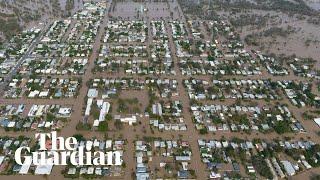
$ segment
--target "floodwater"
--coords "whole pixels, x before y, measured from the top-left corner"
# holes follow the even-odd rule
[[[146,20],[147,18],[151,20],[169,19],[170,18],[176,19],[179,18],[179,12],[175,3],[170,1],[166,2],[141,2],[125,1],[123,2],[119,2],[113,3],[113,7],[111,7],[111,13],[112,17],[121,19],[126,20],[130,19],[131,20]]]
[[[60,17],[65,17],[69,15],[73,14],[79,10],[83,7],[83,0],[60,0],[55,1],[49,0],[18,1],[14,0],[3,0],[3,6],[1,6],[1,12],[11,14],[17,11],[21,16],[30,16],[30,18],[23,19],[25,18],[18,18],[23,20],[19,22],[21,26],[31,27],[41,22],[46,22],[50,19]],[[73,5],[72,8],[66,6],[73,1]]]
[[[246,35],[255,33],[259,33],[264,31],[272,27],[279,27],[285,29],[290,25],[294,30],[294,32],[289,34],[285,37],[278,36],[274,38],[270,37],[264,37],[258,40],[264,47],[263,51],[269,51],[270,53],[291,55],[294,54],[298,55],[300,57],[310,57],[318,61],[317,63],[317,67],[320,67],[319,55],[320,41],[319,26],[306,22],[306,20],[301,20],[283,13],[272,11],[251,10],[249,14],[259,15],[264,16],[269,15],[270,17],[268,21],[266,26],[259,29],[254,26],[246,26],[242,28],[238,28],[241,38],[244,39]],[[230,15],[229,12],[220,12],[218,13],[226,17]],[[308,46],[304,43],[308,40],[310,40],[313,42]],[[318,3],[314,2],[320,6],[319,0]],[[254,49],[257,47],[250,47]]]
[[[306,0],[306,2],[311,8],[316,10],[320,10],[320,0]]]

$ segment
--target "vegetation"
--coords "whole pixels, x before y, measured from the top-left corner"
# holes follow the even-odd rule
[[[22,30],[22,29],[19,24],[18,21],[18,19],[14,18],[10,18],[5,20],[1,18],[0,17],[0,22],[1,26],[0,27],[0,31],[4,34],[7,39],[11,38],[14,35]]]
[[[83,135],[81,134],[76,134],[72,136],[74,137],[78,140],[76,141],[81,141],[85,139]]]
[[[285,134],[283,133],[291,132],[290,125],[290,123],[286,121],[277,121],[274,125],[274,130],[279,134]]]
[[[272,179],[273,177],[272,173],[269,168],[263,157],[256,155],[254,156],[252,156],[252,161],[253,165],[258,173],[262,176],[269,179]]]
[[[91,125],[87,123],[79,122],[76,127],[77,130],[91,130]]]
[[[256,27],[259,28],[265,27],[269,17],[266,15],[267,16],[262,16],[250,14],[245,14],[247,15],[241,14],[240,17],[235,18],[231,18],[230,21],[231,24],[236,27],[241,27],[250,25],[254,26],[258,26]]]
[[[107,131],[108,129],[108,122],[107,121],[103,121],[101,122],[100,122],[98,127],[98,131],[103,132]]]
[[[257,34],[251,34],[247,35],[244,39],[245,43],[252,46],[258,46],[259,45],[258,40],[259,38]]]
[[[117,130],[122,130],[123,129],[123,125],[121,121],[119,120],[115,120],[114,125],[115,126]]]
[[[131,114],[140,113],[141,111],[139,105],[139,100],[137,98],[129,99],[123,99],[119,98],[117,102],[118,104],[117,112],[122,113],[127,113],[125,114],[133,113]]]
[[[256,0],[252,2],[250,1],[239,0],[237,1],[232,1],[218,0],[213,4],[219,9],[240,9],[244,10],[249,9],[266,10],[279,11],[286,13],[293,14],[307,15],[310,16],[315,15],[313,16],[318,16],[318,12],[309,7],[303,0],[295,0],[291,1],[283,0],[270,0],[260,1]]]
[[[291,32],[290,27],[286,30],[282,28],[278,27],[272,27],[268,29],[263,32],[263,35],[266,37],[272,36],[273,37],[279,36],[283,37],[287,37],[289,33],[290,34],[292,31]]]
[[[200,134],[207,134],[208,132],[207,128],[206,127],[202,127],[204,128],[200,129]]]

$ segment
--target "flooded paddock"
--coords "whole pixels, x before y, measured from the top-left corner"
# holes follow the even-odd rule
[[[166,2],[140,2],[126,1],[123,1],[119,2],[113,2],[109,15],[115,18],[116,18],[124,20],[143,20],[150,19],[148,20],[174,19],[178,19],[182,14],[178,9],[177,3],[172,1]]]

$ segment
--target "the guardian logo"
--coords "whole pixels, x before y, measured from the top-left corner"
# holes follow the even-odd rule
[[[57,133],[55,131],[50,133],[39,133],[35,134],[35,138],[39,138],[39,142],[40,148],[35,152],[30,152],[30,147],[26,147],[26,146],[18,148],[15,153],[15,160],[17,164],[22,165],[32,164],[35,165],[67,165],[68,159],[72,165],[79,166],[103,165],[112,166],[119,166],[123,163],[121,152],[117,151],[101,152],[103,151],[95,151],[92,149],[88,150],[83,146],[78,146],[78,140],[74,137],[69,137],[65,139],[62,137],[57,137]],[[47,149],[46,144],[46,140],[51,140],[52,144],[50,149]]]

